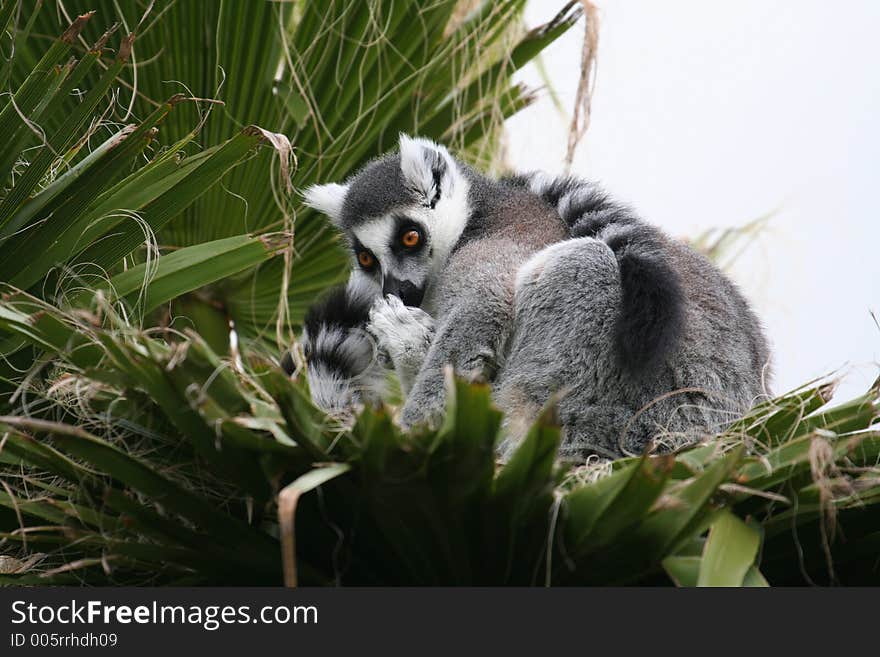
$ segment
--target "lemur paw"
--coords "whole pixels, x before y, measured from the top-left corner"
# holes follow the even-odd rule
[[[436,428],[442,419],[444,410],[442,403],[438,403],[436,399],[425,399],[418,396],[410,396],[407,400],[400,414],[399,420],[399,424],[403,430],[409,431],[416,427],[425,426]]]
[[[469,358],[465,359],[461,364],[459,370],[460,374],[473,383],[486,383],[494,378],[497,370],[497,363],[494,351],[488,348],[484,348]]]
[[[399,298],[390,295],[376,301],[370,310],[367,329],[376,339],[380,350],[387,353],[393,363],[398,367],[409,364],[419,367],[434,335],[434,321],[427,313],[418,308],[405,306]]]
[[[424,426],[435,428],[440,425],[445,414],[447,397],[447,380],[445,371],[431,369],[427,372],[422,372],[418,380],[408,395],[399,416],[399,423],[404,430],[409,430],[415,427]]]

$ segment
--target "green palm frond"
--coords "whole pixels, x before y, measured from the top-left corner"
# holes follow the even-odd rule
[[[32,37],[21,42],[13,68],[13,85],[29,71],[47,44],[39,35],[57,33],[73,13],[96,9],[96,16],[138,33],[129,58],[120,68],[113,118],[127,122],[150,115],[174,94],[201,100],[185,103],[163,118],[159,139],[169,151],[192,153],[211,144],[221,144],[253,123],[285,135],[293,145],[295,187],[344,177],[370,159],[395,146],[399,131],[440,139],[476,159],[486,160],[495,150],[494,140],[504,119],[532,101],[532,92],[512,82],[511,75],[567,30],[581,17],[580,4],[570,1],[546,24],[523,35],[518,28],[524,1],[483,2],[461,19],[455,15],[458,0],[349,2],[342,0],[316,2],[158,1],[145,15],[145,3],[108,0],[73,0],[63,4],[66,14],[46,8],[34,13]],[[212,186],[194,182],[202,193],[165,222],[150,222],[125,242],[125,247],[148,232],[162,248],[178,248],[243,234],[294,232],[293,257],[276,259],[261,266],[251,275],[183,301],[188,313],[201,303],[221,310],[225,321],[233,320],[242,337],[276,342],[281,313],[283,343],[291,338],[286,320],[296,325],[316,292],[344,276],[344,260],[324,219],[304,208],[279,177],[279,158],[265,148]],[[115,53],[108,49],[100,51],[86,81],[111,76]],[[68,48],[78,57],[101,32],[93,18]],[[102,247],[85,253],[80,261],[105,266]]]
[[[112,29],[98,38],[85,53],[75,53],[75,44],[95,16],[83,13],[55,40],[0,110],[0,124],[12,135],[1,151],[3,187],[0,208],[0,280],[47,297],[64,296],[77,287],[87,287],[116,270],[133,254],[146,242],[155,242],[156,233],[200,198],[234,168],[253,156],[266,138],[264,131],[246,126],[216,145],[185,156],[184,151],[200,134],[195,129],[167,148],[157,147],[156,136],[162,124],[183,104],[184,96],[174,95],[141,118],[124,124],[108,120],[107,96],[131,55],[134,32],[118,37]],[[110,49],[116,50],[105,69],[95,70]]]
[[[351,427],[341,427],[312,406],[304,385],[259,359],[223,360],[192,332],[175,345],[133,330],[105,305],[91,314],[64,314],[37,299],[18,294],[0,304],[0,327],[58,357],[42,386],[31,387],[30,409],[51,408],[50,418],[2,417],[7,488],[0,496],[6,541],[20,548],[14,558],[31,566],[5,578],[11,582],[55,582],[71,563],[96,565],[75,574],[84,581],[228,583],[243,582],[281,583],[283,563],[294,564],[301,584],[620,584],[673,582],[684,585],[761,585],[859,577],[858,584],[872,577],[880,490],[880,431],[873,427],[880,408],[880,387],[848,403],[829,407],[830,387],[820,384],[764,403],[720,436],[675,454],[622,459],[602,468],[556,463],[559,432],[548,416],[536,424],[507,464],[495,463],[502,417],[491,405],[488,388],[454,382],[446,422],[437,430],[406,436],[395,427],[387,409],[365,410]],[[837,524],[845,530],[845,542],[832,530]],[[99,564],[114,564],[108,576]],[[791,559],[797,547],[803,562]]]

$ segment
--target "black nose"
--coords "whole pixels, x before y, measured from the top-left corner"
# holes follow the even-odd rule
[[[383,293],[397,296],[406,306],[415,307],[419,307],[424,297],[424,288],[416,285],[408,281],[401,281],[391,277],[385,279],[383,286]]]

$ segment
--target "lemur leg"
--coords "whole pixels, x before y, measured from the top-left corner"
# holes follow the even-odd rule
[[[434,335],[434,321],[429,314],[418,308],[405,306],[399,298],[390,295],[376,301],[370,310],[367,330],[375,337],[381,351],[388,355],[400,382],[403,393],[408,394],[425,359]]]
[[[407,397],[401,416],[401,425],[405,428],[435,420],[442,414],[446,403],[445,368],[450,365],[455,373],[474,381],[487,381],[493,379],[496,368],[500,336],[504,330],[504,322],[498,316],[484,311],[474,304],[467,304],[449,317],[439,329],[412,388]]]
[[[418,424],[434,422],[443,413],[446,401],[445,368],[450,365],[456,374],[477,381],[492,381],[495,377],[502,351],[512,325],[515,265],[526,257],[516,245],[506,240],[487,240],[469,244],[459,252],[455,266],[445,273],[437,299],[439,324],[433,341],[401,413],[401,425],[408,428]]]
[[[501,446],[502,456],[509,456],[546,403],[554,403],[563,429],[562,453],[582,455],[592,453],[605,457],[620,455],[614,442],[630,415],[621,407],[620,396],[626,397],[615,361],[613,333],[621,299],[620,278],[614,252],[604,243],[591,237],[567,240],[550,246],[535,254],[520,267],[516,279],[514,331],[504,369],[496,387],[496,400],[505,412],[506,439]]]
[[[564,433],[559,456],[583,461],[592,454],[605,459],[640,453],[651,447],[669,449],[692,442],[718,422],[710,422],[714,400],[693,389],[718,389],[693,371],[675,367],[675,353],[664,354],[659,365],[645,366],[643,372],[633,373],[625,367],[620,350],[620,320],[626,309],[627,279],[619,270],[619,256],[607,242],[587,236],[553,244],[529,259],[518,272],[515,299],[516,320],[504,371],[497,384],[496,400],[506,413],[506,439],[502,446],[502,455],[509,455],[544,405],[553,401]],[[650,267],[652,254],[647,250],[643,265],[659,286],[665,279]],[[635,297],[644,306],[663,298],[657,294],[648,299]]]

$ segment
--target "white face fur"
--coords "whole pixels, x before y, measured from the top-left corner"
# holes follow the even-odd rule
[[[468,214],[468,182],[446,148],[428,140],[401,135],[399,143],[401,172],[406,185],[415,192],[419,202],[399,207],[385,215],[366,219],[347,231],[353,248],[353,279],[363,286],[372,286],[377,293],[395,294],[410,305],[418,306],[434,278],[441,270],[464,229]],[[333,183],[309,187],[304,194],[306,204],[326,214],[338,225],[348,185]],[[439,177],[432,166],[440,161],[446,164]]]

